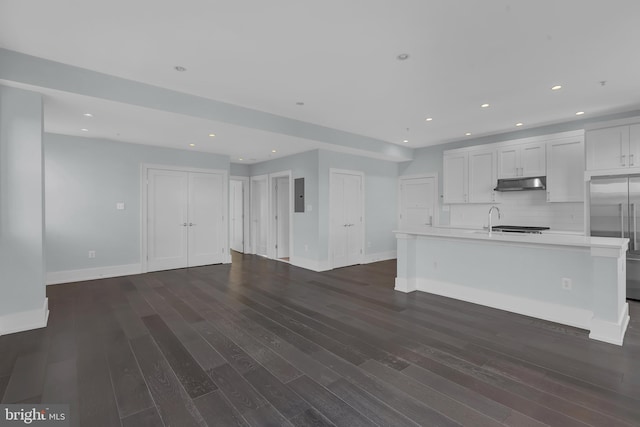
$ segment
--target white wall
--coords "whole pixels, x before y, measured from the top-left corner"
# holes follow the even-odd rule
[[[45,326],[48,313],[46,306],[44,271],[44,255],[43,246],[44,224],[42,132],[43,115],[42,98],[40,94],[8,87],[0,86],[0,335],[13,332]]]
[[[140,171],[142,163],[229,170],[228,156],[87,138],[53,134],[45,134],[45,185],[47,210],[46,217],[47,230],[46,235],[47,269],[49,273],[122,266],[136,265],[140,263],[141,217]],[[116,202],[124,202],[126,210],[116,210]],[[88,259],[88,250],[96,250],[96,258]]]

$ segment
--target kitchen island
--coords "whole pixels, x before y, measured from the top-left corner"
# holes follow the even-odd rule
[[[489,233],[484,230],[470,230],[435,227],[421,231],[403,230],[395,232],[398,244],[396,290],[403,292],[422,291],[466,301],[589,330],[591,339],[622,345],[629,318],[625,295],[627,239],[563,234],[539,234]]]

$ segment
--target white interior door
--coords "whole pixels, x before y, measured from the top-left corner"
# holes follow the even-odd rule
[[[168,170],[149,169],[147,175],[148,184],[147,203],[147,250],[148,260],[147,267],[148,271],[154,271],[185,267],[188,261],[188,173]]]
[[[363,198],[363,176],[358,173],[344,173],[331,171],[330,195],[331,211],[330,215],[331,259],[333,268],[337,268],[361,263],[363,252],[363,239],[364,227],[362,214]]]
[[[276,178],[275,190],[276,214],[276,233],[276,258],[286,258],[290,257],[289,238],[290,225],[289,223],[290,219],[289,215],[290,205],[289,200],[290,198],[289,177]]]
[[[400,178],[400,229],[407,230],[424,229],[435,225],[435,209],[436,181],[434,176],[429,177]]]
[[[268,190],[267,177],[257,179],[253,179],[251,183],[252,187],[251,193],[252,197],[252,226],[253,247],[257,255],[268,256]]]
[[[232,180],[230,182],[230,234],[231,249],[240,252],[244,252],[244,181]]]
[[[189,202],[188,209],[189,213],[188,236],[188,267],[220,263],[224,262],[223,226],[224,222],[223,199],[223,178],[222,174],[200,173],[191,172],[189,176]]]

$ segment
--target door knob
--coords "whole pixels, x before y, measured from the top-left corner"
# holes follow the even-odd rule
[[[186,221],[185,223],[182,224],[183,227],[186,227],[187,225]]]
[[[194,226],[197,224],[189,223],[189,226]]]

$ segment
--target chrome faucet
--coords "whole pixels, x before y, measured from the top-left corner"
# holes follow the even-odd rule
[[[489,209],[488,216],[488,234],[491,235],[492,233],[492,213],[494,209],[497,211],[498,215],[498,219],[502,218],[501,217],[500,211],[498,207],[497,206],[493,206]]]

